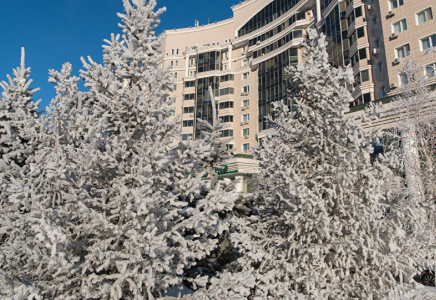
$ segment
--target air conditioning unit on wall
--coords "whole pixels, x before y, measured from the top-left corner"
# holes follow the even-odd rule
[[[391,17],[395,15],[395,11],[394,10],[390,10],[388,13],[388,17]]]
[[[392,33],[390,37],[392,38],[390,39],[394,39],[398,37],[398,33]]]
[[[394,89],[398,87],[397,84],[398,83],[391,83],[390,86],[391,89]]]

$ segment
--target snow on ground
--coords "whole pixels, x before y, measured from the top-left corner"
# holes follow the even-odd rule
[[[436,288],[434,287],[429,287],[421,285],[418,285],[418,288],[414,288],[414,287],[410,285],[411,286],[407,286],[408,290],[409,291],[404,294],[406,295],[401,296],[398,298],[396,298],[392,295],[391,299],[394,300],[413,300],[435,300],[436,298]]]

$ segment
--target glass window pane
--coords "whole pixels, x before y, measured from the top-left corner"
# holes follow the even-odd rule
[[[402,31],[407,30],[407,23],[406,19],[405,19],[401,21],[402,27]]]
[[[426,20],[425,12],[422,12],[418,13],[418,24],[421,24],[427,21]]]
[[[436,34],[432,36],[431,37],[431,45],[432,47],[436,47]]]
[[[362,82],[369,81],[369,73],[366,69],[365,71],[362,71],[361,74],[361,78]]]
[[[399,48],[397,50],[397,54],[399,58],[404,58],[405,56],[405,51],[404,47]]]
[[[428,78],[436,77],[435,76],[435,64],[431,65],[428,65],[426,68],[426,74]]]
[[[422,40],[422,44],[423,50],[426,50],[430,48],[431,47],[430,44],[430,38],[425,38]]]
[[[395,34],[396,33],[402,32],[401,31],[401,29],[400,22],[393,24]]]

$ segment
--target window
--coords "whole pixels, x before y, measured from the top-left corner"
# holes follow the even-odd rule
[[[382,61],[381,61],[377,63],[376,67],[376,71],[377,75],[380,74],[383,69]]]
[[[224,116],[220,117],[221,122],[226,123],[233,122],[233,115],[226,115],[228,116]]]
[[[220,92],[220,96],[231,94],[234,94],[234,88],[230,87],[227,88],[221,89],[220,88],[219,94]]]
[[[190,113],[194,113],[194,107],[192,106],[190,107],[184,107],[183,109],[183,113],[186,114]]]
[[[173,48],[171,51],[171,55],[174,55],[175,52]]]
[[[364,27],[361,27],[356,30],[357,32],[357,38],[361,38],[365,36],[365,34]]]
[[[373,48],[377,48],[375,49],[379,48],[380,44],[380,43],[379,39],[377,39],[374,41]]]
[[[242,117],[242,121],[244,122],[248,122],[249,120],[249,114],[244,114]]]
[[[375,29],[374,28],[377,23],[377,17],[375,17],[371,19],[371,29]]]
[[[233,101],[225,101],[227,102],[223,102],[219,104],[219,109],[233,108],[234,106],[234,105]]]
[[[182,134],[182,141],[191,140],[193,136],[193,134],[191,133],[189,134]]]
[[[193,126],[193,122],[195,121],[191,120],[184,120],[182,124],[183,127],[191,127]]]
[[[169,116],[175,116],[175,112],[176,111],[173,110],[169,111]]]
[[[409,55],[410,53],[410,45],[408,44],[401,46],[397,48],[396,49],[396,57],[399,58],[403,58]]]
[[[359,54],[360,60],[368,58],[367,57],[367,55],[366,48],[361,48],[363,49],[359,49]]]
[[[362,15],[362,6],[358,6],[360,7],[355,8],[355,18],[361,17]]]
[[[178,66],[178,61],[175,61],[175,66]]]
[[[242,74],[242,79],[245,80],[249,78],[249,73],[247,72]]]
[[[363,71],[361,73],[361,78],[362,82],[370,81],[369,80],[369,71],[367,70]]]
[[[243,100],[242,103],[242,107],[249,107],[249,102],[250,104],[249,99],[245,99],[247,100]]]
[[[220,77],[220,82],[233,81],[234,79],[234,75],[232,74],[227,74],[229,75],[224,75]]]
[[[250,60],[246,59],[243,59],[242,62],[242,67],[244,67],[248,66],[248,61]]]
[[[224,60],[227,60],[228,58],[228,52],[224,52],[223,57]]]
[[[408,79],[406,74],[402,73],[400,74],[399,75],[399,84],[400,86],[404,86],[408,84]]]
[[[389,1],[390,3],[390,9],[392,10],[400,6],[404,5],[404,0],[391,0]]]
[[[227,64],[223,64],[223,70],[227,70],[228,68]]]
[[[233,130],[229,130],[231,129],[227,130],[220,131],[221,134],[220,137],[233,137]]]
[[[195,94],[193,93],[189,94],[185,94],[184,96],[184,100],[194,100],[195,98]]]
[[[402,20],[396,22],[392,24],[392,29],[394,33],[399,33],[404,31],[407,30],[407,23],[406,19],[402,19]]]
[[[371,94],[369,93],[365,93],[367,94],[363,94],[363,99],[364,103],[370,102],[371,100]]]
[[[174,74],[174,78],[177,78],[178,77],[178,73],[176,71]]]
[[[427,78],[432,78],[436,76],[436,62],[431,64],[430,64],[425,67],[425,71]]]
[[[231,144],[227,144],[226,146],[227,150],[233,149],[233,145]]]
[[[176,49],[176,53],[178,56],[179,52],[179,49]]]
[[[416,17],[417,25],[423,24],[424,23],[428,21],[433,19],[433,16],[431,8],[428,8],[424,10],[417,13],[416,12]]]
[[[436,47],[436,34],[434,34],[430,36],[425,38],[421,39],[421,48],[422,50],[426,50],[433,47]]]
[[[246,128],[242,130],[242,136],[249,136],[249,128]]]
[[[170,64],[172,68],[174,65],[174,61],[171,61]]]
[[[379,88],[379,98],[381,98],[385,97],[386,94],[385,87],[383,86]]]
[[[195,81],[186,81],[184,86],[187,88],[188,87],[195,87]]]
[[[194,76],[194,71],[190,71],[189,73],[191,77]]]
[[[249,93],[249,86],[248,85],[243,87],[242,88],[242,93]]]
[[[242,145],[242,150],[245,151],[249,151],[249,143],[246,143]]]

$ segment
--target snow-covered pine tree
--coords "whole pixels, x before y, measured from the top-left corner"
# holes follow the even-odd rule
[[[370,157],[373,148],[371,143],[379,138],[379,132],[365,132],[357,121],[346,115],[350,95],[345,86],[353,81],[351,69],[333,68],[329,65],[325,36],[309,29],[307,39],[304,43],[304,64],[288,67],[286,71],[289,87],[290,111],[287,105],[279,103],[275,105],[275,116],[268,119],[274,130],[263,139],[260,148],[254,151],[261,160],[264,187],[261,193],[261,217],[257,232],[262,233],[252,238],[257,247],[242,238],[234,238],[233,242],[241,241],[237,246],[247,251],[244,264],[257,266],[258,280],[253,294],[267,298],[326,299],[375,298],[386,298],[391,293],[398,290],[397,280],[409,281],[413,274],[412,261],[399,252],[398,241],[404,233],[396,222],[385,217],[389,194],[388,188],[392,172],[377,159],[372,165]]]
[[[431,91],[429,79],[431,74],[435,74],[434,66],[424,66],[423,61],[435,53],[436,48],[431,48],[418,60],[412,55],[401,61],[399,72],[402,80],[402,93],[395,96],[391,106],[383,112],[383,116],[397,120],[396,127],[387,131],[385,136],[386,144],[386,156],[390,161],[393,168],[404,174],[405,180],[401,181],[399,193],[396,200],[392,203],[391,216],[398,219],[403,224],[408,236],[403,240],[403,249],[414,253],[418,260],[419,268],[424,269],[434,269],[436,254],[435,250],[436,240],[436,204],[434,200],[436,195],[436,150],[435,146],[436,140],[436,112],[434,106],[436,99],[436,93]]]
[[[13,76],[7,75],[9,83],[4,81],[0,82],[0,86],[4,90],[0,99],[0,171],[4,170],[6,164],[15,167],[23,167],[27,158],[33,153],[35,146],[32,142],[33,131],[35,130],[35,122],[39,115],[38,110],[40,100],[35,102],[32,95],[40,89],[29,88],[33,80],[29,79],[30,73],[30,68],[26,68],[25,63],[25,56],[24,47],[21,50],[21,66],[13,70]]]
[[[180,139],[180,127],[177,121],[168,122],[173,101],[167,94],[174,86],[168,70],[159,70],[158,65],[163,56],[158,50],[160,41],[153,33],[163,9],[154,12],[156,1],[124,0],[125,14],[121,14],[123,35],[113,37],[105,49],[103,64],[97,64],[90,59],[81,75],[89,91],[82,93],[77,88],[77,78],[71,76],[71,65],[65,64],[61,72],[52,71],[50,81],[56,84],[57,94],[46,117],[41,118],[40,148],[33,158],[29,175],[5,187],[12,192],[9,200],[21,200],[26,206],[26,217],[19,215],[14,210],[12,201],[1,221],[7,240],[1,244],[2,262],[0,281],[10,294],[18,290],[23,297],[32,293],[48,298],[68,298],[153,299],[167,288],[181,284],[184,271],[191,268],[219,246],[218,237],[228,230],[228,223],[220,216],[233,209],[237,193],[231,189],[225,191],[219,183],[210,186],[206,195],[202,194],[202,174],[193,175],[193,170],[198,163],[183,157],[173,142]]]

